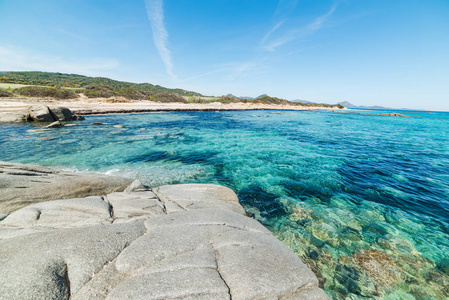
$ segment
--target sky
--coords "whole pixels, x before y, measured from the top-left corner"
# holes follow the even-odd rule
[[[132,82],[147,82],[173,88],[181,88],[215,96],[227,94],[256,97],[265,94],[291,100],[299,99],[317,102],[332,103],[347,101],[357,105],[380,105],[390,107],[449,111],[449,0],[209,0],[0,0],[0,71],[45,71],[97,76]]]

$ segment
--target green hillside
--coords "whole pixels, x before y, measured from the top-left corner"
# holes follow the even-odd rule
[[[124,98],[128,100],[146,100],[160,102],[203,103],[203,104],[216,102],[220,102],[224,104],[231,103],[251,103],[285,105],[308,107],[344,108],[341,104],[333,105],[317,103],[310,103],[293,102],[264,94],[256,98],[239,98],[230,94],[219,97],[210,97],[204,96],[198,93],[181,89],[171,89],[148,83],[134,83],[114,80],[102,77],[90,77],[81,75],[32,71],[34,72],[0,72],[0,84],[16,84],[17,88],[0,89],[0,97],[11,97],[16,96],[52,98],[57,99],[77,99],[79,94],[83,94],[89,98],[108,98],[115,97]]]
[[[115,90],[124,89],[131,89],[139,91],[147,91],[156,92],[175,93],[184,96],[202,96],[201,94],[194,92],[181,89],[172,89],[148,83],[134,83],[114,80],[102,77],[92,77],[74,74],[53,73],[47,72],[31,71],[33,72],[0,72],[0,83],[8,83],[32,85],[55,86],[59,86],[75,88],[84,88],[88,86],[106,86]]]

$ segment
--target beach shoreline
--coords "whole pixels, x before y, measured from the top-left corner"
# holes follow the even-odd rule
[[[235,111],[258,110],[291,110],[300,111],[323,110],[331,110],[340,109],[337,107],[311,107],[291,105],[275,104],[247,103],[235,103],[223,104],[219,102],[215,102],[202,104],[190,103],[179,103],[175,102],[167,103],[156,102],[141,100],[129,101],[124,101],[108,98],[100,98],[90,99],[85,97],[74,100],[59,100],[40,98],[5,98],[0,101],[0,113],[18,113],[26,110],[32,105],[45,105],[50,107],[68,107],[74,114],[81,115],[98,115],[128,113],[165,112],[196,111]]]

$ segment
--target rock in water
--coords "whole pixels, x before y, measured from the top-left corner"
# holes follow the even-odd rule
[[[385,116],[389,116],[404,117],[411,117],[409,116],[397,113],[381,113],[379,115]]]
[[[38,166],[4,162],[0,160],[0,213],[8,213],[33,203],[59,199],[63,199],[83,197],[94,195],[102,195],[117,191],[123,191],[132,181],[125,178],[97,174],[83,173],[76,173],[58,170],[53,168]]]
[[[86,119],[82,116],[80,115],[72,115],[72,120],[75,121],[81,121]]]
[[[63,125],[60,121],[56,121],[46,126],[46,128],[59,128],[63,126]]]
[[[72,121],[72,113],[69,108],[63,107],[53,107],[49,109],[57,116],[60,121]]]
[[[43,105],[34,105],[30,107],[29,108],[30,116],[34,121],[45,122],[51,122],[58,121],[58,118],[53,114],[52,113],[48,107]]]

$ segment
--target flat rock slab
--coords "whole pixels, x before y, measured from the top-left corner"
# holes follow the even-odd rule
[[[226,187],[209,184],[180,184],[178,185],[169,185],[163,186],[153,189],[155,193],[164,204],[171,210],[175,211],[196,209],[215,208],[220,208],[226,210],[230,210],[242,214],[246,214],[243,208],[240,204],[237,195],[230,189]]]
[[[69,299],[70,295],[75,293],[111,261],[129,244],[144,233],[145,229],[142,222],[104,226],[100,225],[67,229],[59,229],[12,238],[0,240],[0,299]]]
[[[115,192],[102,196],[52,201],[34,204],[12,213],[0,220],[0,299],[329,299],[319,287],[317,278],[295,254],[278,240],[256,220],[247,217],[236,196],[230,189],[215,185],[194,184],[157,187],[151,191],[139,189],[132,192]],[[30,168],[19,172],[38,172]]]
[[[87,173],[76,173],[59,170],[54,168],[6,162],[0,161],[0,214],[9,213],[34,203],[52,200],[76,198],[103,195],[118,191],[123,191],[132,181],[128,179],[118,177]]]

